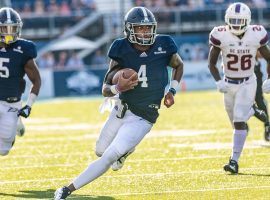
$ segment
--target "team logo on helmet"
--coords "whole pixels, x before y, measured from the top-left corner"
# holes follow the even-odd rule
[[[238,2],[230,5],[226,11],[225,17],[225,21],[228,26],[229,26],[229,30],[234,34],[236,35],[240,35],[244,33],[247,29],[248,25],[250,25],[251,19],[251,12],[249,8],[246,4]]]

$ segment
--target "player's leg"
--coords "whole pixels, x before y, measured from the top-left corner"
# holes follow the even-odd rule
[[[240,85],[236,94],[235,98],[234,113],[233,117],[234,125],[235,128],[233,132],[233,145],[232,154],[230,160],[228,164],[224,166],[224,170],[233,173],[238,173],[238,161],[241,155],[245,142],[248,132],[246,123],[250,117],[254,114],[254,111],[252,107],[254,101],[256,89],[256,81],[255,77],[251,77],[248,81]]]
[[[62,199],[60,198],[65,198],[73,191],[78,189],[91,182],[106,172],[115,161],[135,147],[151,129],[152,124],[135,115],[128,111],[126,115],[131,115],[127,117],[127,121],[121,127],[115,138],[111,144],[99,159],[91,163],[84,172],[83,172],[67,187],[63,187],[58,189],[55,193],[55,200]]]
[[[0,103],[0,110],[1,114],[0,121],[0,155],[4,156],[8,154],[14,143],[16,134],[16,126],[18,118],[17,115],[17,109],[12,107],[8,106],[5,104]]]
[[[231,124],[234,129],[233,118],[234,110],[235,94],[238,88],[238,85],[234,85],[230,84],[230,87],[227,93],[224,94],[224,103],[225,109],[229,118]]]
[[[268,111],[267,106],[267,102],[265,98],[263,97],[262,84],[262,79],[259,78],[261,77],[257,77],[257,88],[255,100],[256,104],[258,108],[259,109],[265,112],[266,116],[266,118],[265,120],[261,120],[258,116],[255,115],[258,119],[264,122],[265,131],[264,133],[264,137],[266,141],[269,141],[270,139],[270,127]]]
[[[134,120],[126,119],[130,121],[130,122],[124,123],[124,124],[120,129],[118,133],[121,136],[116,138],[112,143],[121,144],[116,146],[119,148],[119,151],[122,155],[119,159],[112,164],[112,170],[116,171],[122,168],[127,157],[135,151],[135,147],[150,130],[152,126],[152,124],[145,120],[141,118],[138,118],[138,116],[134,115]],[[133,117],[133,113],[129,112],[131,116],[129,117]],[[136,131],[135,133],[133,132]]]
[[[117,110],[113,109],[110,115],[107,120],[103,126],[100,134],[99,137],[96,142],[96,149],[95,151],[97,156],[100,158],[107,148],[111,143],[115,137],[119,129],[123,122],[123,119],[120,119],[116,117],[116,111]]]

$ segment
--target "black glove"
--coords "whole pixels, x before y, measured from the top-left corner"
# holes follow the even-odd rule
[[[31,107],[27,105],[24,106],[24,107],[19,110],[17,115],[20,116],[25,117],[23,118],[27,118],[30,114],[31,110]]]

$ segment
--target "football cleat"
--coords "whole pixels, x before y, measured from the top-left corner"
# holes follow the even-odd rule
[[[261,121],[265,123],[266,123],[268,119],[267,120],[267,115],[264,111],[259,109],[259,108],[255,106],[255,104],[251,107],[253,107],[255,114],[254,112],[254,116],[260,120]]]
[[[265,128],[264,137],[265,141],[270,141],[270,124],[268,123],[265,124]]]
[[[235,160],[230,159],[228,164],[224,165],[224,170],[227,172],[231,172],[233,174],[237,174],[238,172],[238,167],[239,169],[238,164]]]
[[[68,187],[64,186],[64,187],[57,189],[54,194],[54,200],[65,200],[71,193],[70,189]]]
[[[121,157],[111,165],[111,169],[114,171],[116,171],[120,170],[123,166],[126,159],[129,155],[135,151],[135,149],[133,149]]]

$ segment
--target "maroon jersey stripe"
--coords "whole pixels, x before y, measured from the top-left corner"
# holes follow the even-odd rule
[[[268,34],[266,34],[266,35],[260,42],[261,45],[265,45],[268,41]]]
[[[222,42],[211,35],[210,37],[210,41],[215,45],[219,46],[221,43]]]

